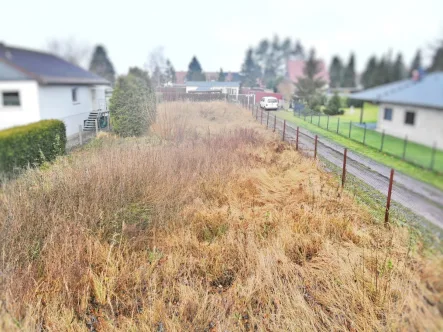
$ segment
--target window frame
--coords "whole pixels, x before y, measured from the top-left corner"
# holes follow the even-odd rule
[[[73,104],[79,104],[78,99],[78,89],[79,88],[75,87],[71,89],[71,100]]]
[[[384,108],[383,119],[385,121],[392,121],[393,115],[393,108],[386,107]],[[389,119],[387,116],[387,111],[390,111],[390,114]]]
[[[405,113],[404,124],[407,125],[414,126],[416,121],[416,111],[408,110],[406,110]],[[408,115],[411,114],[412,114],[412,123],[410,122],[408,122]]]
[[[19,108],[22,106],[20,92],[19,90],[8,90],[4,91],[1,91],[1,106],[5,108]],[[5,104],[5,94],[17,94],[18,101],[18,105],[9,105]]]

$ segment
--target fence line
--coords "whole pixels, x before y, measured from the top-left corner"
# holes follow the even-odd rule
[[[432,148],[412,141],[407,136],[400,138],[387,134],[385,130],[376,131],[374,125],[370,123],[358,123],[351,121],[347,122],[337,117],[331,116],[316,112],[303,112],[300,110],[292,112],[295,116],[309,123],[325,130],[329,131],[375,149],[386,154],[399,158],[413,165],[435,171],[443,174],[443,151],[438,149],[436,140],[432,142]]]
[[[340,177],[342,187],[346,188],[359,195],[369,196],[370,203],[380,212],[380,219],[384,213],[386,219],[394,212],[396,220],[406,221],[409,223],[430,226],[429,222],[437,226],[435,232],[438,236],[442,236],[441,229],[443,229],[443,193],[437,189],[401,174],[394,177],[393,170],[376,162],[342,147],[337,144],[321,138],[305,129],[292,125],[274,115],[267,112],[270,118],[269,122],[262,123],[266,128],[279,132],[283,140],[295,144],[296,148],[309,157],[320,158],[320,162],[324,164],[325,168]],[[261,118],[264,111],[255,105],[248,108],[255,119]],[[426,192],[431,190],[432,194]]]

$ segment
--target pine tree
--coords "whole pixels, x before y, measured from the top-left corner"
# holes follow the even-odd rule
[[[297,42],[296,42],[293,54],[295,57],[301,60],[305,60],[305,52],[303,47],[300,41],[298,39]]]
[[[374,87],[376,83],[375,84],[376,79],[375,78],[377,66],[377,60],[375,56],[372,56],[369,60],[367,64],[366,68],[362,75],[361,82],[365,89],[372,87]]]
[[[341,102],[340,98],[336,92],[330,99],[327,104],[327,106],[324,112],[325,114],[330,115],[335,115],[342,114],[341,109],[340,111],[341,106]]]
[[[166,62],[166,71],[165,76],[167,84],[168,83],[176,83],[176,72],[174,67],[169,59],[167,59]]]
[[[245,59],[241,69],[242,79],[242,84],[243,86],[252,87],[256,87],[258,84],[257,80],[261,77],[261,70],[257,63],[255,61],[253,55],[253,51],[251,47],[246,53]]]
[[[355,57],[353,53],[350,56],[348,64],[345,69],[343,75],[341,86],[344,87],[355,87],[356,85],[355,63]]]
[[[390,75],[389,64],[386,58],[384,57],[377,63],[374,75],[374,86],[376,86],[389,83],[390,81]]]
[[[218,81],[220,82],[224,82],[226,77],[226,74],[224,73],[222,68],[220,68],[220,71],[218,77]]]
[[[305,64],[304,73],[305,77],[299,79],[296,85],[296,95],[298,99],[305,101],[310,109],[315,111],[319,111],[322,104],[323,97],[321,94],[320,88],[326,83],[317,77],[318,73],[320,72],[319,63],[315,56],[315,50],[311,49],[309,57]]]
[[[404,64],[402,54],[398,53],[396,60],[392,67],[392,74],[389,81],[393,81],[393,82],[405,79],[406,75],[406,68]]]
[[[283,59],[286,61],[288,60],[292,52],[291,47],[292,47],[291,40],[288,38],[286,38],[282,43],[280,48],[282,55]]]
[[[443,71],[443,44],[442,42],[442,46],[438,48],[437,49],[433,57],[431,67],[430,65],[429,71],[433,72],[436,71]]]
[[[194,56],[191,61],[188,68],[188,72],[186,76],[187,81],[206,81],[206,77],[203,72],[200,64],[196,57]]]
[[[422,63],[421,50],[419,49],[416,54],[412,62],[409,72],[409,77],[411,77],[414,70],[420,70],[418,69],[422,68]]]
[[[341,82],[343,73],[343,65],[341,60],[338,56],[334,56],[331,63],[329,70],[330,81],[330,85],[332,88],[336,88],[341,86]]]
[[[92,56],[89,68],[90,71],[106,79],[113,85],[115,81],[115,71],[113,66],[107,55],[107,53],[104,47],[100,45],[97,45]]]

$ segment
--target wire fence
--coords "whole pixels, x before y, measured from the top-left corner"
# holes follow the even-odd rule
[[[409,140],[407,134],[402,139],[388,134],[385,130],[381,131],[376,131],[376,124],[372,123],[347,121],[339,117],[326,115],[322,113],[314,112],[305,112],[298,110],[293,112],[295,116],[311,124],[323,129],[337,134],[375,149],[385,154],[393,156],[405,161],[411,164],[443,174],[443,151],[439,149],[436,141],[432,142],[431,146],[423,145]]]
[[[393,220],[431,229],[434,235],[441,239],[443,235],[441,231],[443,227],[443,192],[429,185],[396,172],[392,169],[330,141],[277,117],[275,113],[264,111],[256,105],[246,106],[254,118],[264,126],[280,135],[283,140],[295,145],[296,149],[308,156],[319,160],[327,170],[335,175],[343,187],[352,193],[360,200],[371,207],[370,211],[378,211],[379,217],[384,219],[387,224],[391,215]]]

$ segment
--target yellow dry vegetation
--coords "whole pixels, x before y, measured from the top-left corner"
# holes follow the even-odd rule
[[[340,188],[338,183],[313,160],[305,157],[255,122],[247,111],[232,105],[217,102],[205,103],[160,104],[158,118],[149,137],[125,140],[104,134],[88,146],[39,169],[29,170],[19,179],[4,186],[0,199],[0,234],[1,256],[0,285],[0,330],[93,331],[295,331],[420,330],[437,331],[443,329],[443,267],[441,254],[428,254],[419,238],[412,236],[407,228],[396,226],[384,227]]]

